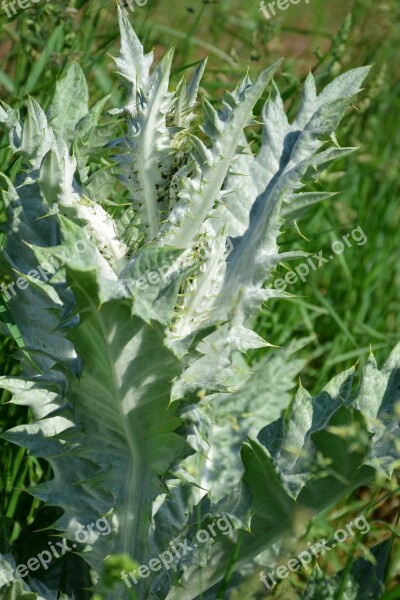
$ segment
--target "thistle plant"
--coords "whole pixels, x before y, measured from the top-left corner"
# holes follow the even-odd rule
[[[4,331],[17,341],[20,376],[0,378],[0,387],[12,393],[12,403],[30,407],[33,421],[3,433],[1,439],[27,448],[34,456],[48,460],[54,478],[29,491],[47,505],[63,509],[54,527],[68,540],[103,516],[113,527],[108,537],[92,531],[80,554],[91,569],[93,590],[113,599],[132,598],[132,591],[122,582],[109,592],[101,575],[107,556],[126,555],[141,566],[168,549],[172,538],[192,539],[196,531],[223,514],[234,524],[228,536],[220,532],[209,542],[135,585],[138,599],[188,600],[200,597],[216,598],[219,583],[234,569],[239,570],[291,530],[299,509],[318,513],[377,476],[390,477],[398,461],[396,405],[400,398],[400,347],[396,348],[380,371],[371,355],[358,388],[353,390],[353,368],[337,376],[314,398],[301,386],[291,402],[290,393],[302,364],[294,353],[305,340],[274,350],[250,369],[245,357],[248,350],[271,345],[253,330],[254,318],[267,300],[286,295],[268,284],[279,262],[296,259],[305,253],[279,251],[278,238],[286,222],[296,220],[313,205],[330,197],[328,193],[303,191],[306,179],[317,169],[355,150],[338,146],[334,132],[369,71],[359,67],[339,76],[318,94],[312,74],[307,77],[297,117],[289,124],[274,78],[280,61],[263,71],[253,83],[248,76],[223,98],[221,111],[203,97],[200,120],[198,94],[205,63],[199,64],[189,85],[183,79],[172,92],[170,82],[172,51],[152,70],[153,56],[144,51],[126,16],[120,10],[121,50],[114,63],[126,89],[126,105],[102,116],[107,97],[89,109],[87,84],[79,66],[73,63],[58,84],[47,115],[32,97],[25,118],[4,104],[0,118],[22,167],[15,181],[2,177],[6,218],[1,263]],[[31,578],[16,577],[3,593],[31,593],[31,598],[56,598],[58,593]],[[257,153],[248,140],[248,128],[261,123],[262,141]],[[265,93],[268,97],[259,119],[253,115],[255,106]],[[1,556],[2,566],[15,564],[11,555]]]

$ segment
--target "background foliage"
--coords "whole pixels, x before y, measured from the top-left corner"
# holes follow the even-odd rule
[[[291,115],[297,107],[299,87],[310,68],[321,85],[346,68],[374,63],[374,67],[363,95],[341,129],[341,146],[361,146],[359,153],[349,157],[321,182],[316,181],[314,189],[341,190],[341,195],[310,212],[304,229],[307,240],[302,239],[295,227],[284,234],[284,250],[300,249],[329,254],[330,243],[360,225],[369,239],[363,247],[353,246],[291,289],[297,296],[289,301],[271,301],[259,317],[258,332],[272,343],[283,347],[291,338],[311,337],[311,342],[297,353],[305,362],[301,380],[311,392],[319,390],[332,376],[360,359],[365,362],[371,346],[380,365],[399,338],[400,262],[398,248],[400,216],[398,170],[400,134],[396,124],[400,107],[400,79],[396,53],[400,40],[400,5],[394,0],[378,3],[368,0],[336,0],[330,3],[320,0],[297,4],[266,22],[259,10],[258,1],[200,0],[171,3],[166,0],[150,0],[146,6],[136,8],[131,20],[146,49],[155,48],[157,59],[172,45],[177,48],[172,72],[177,82],[183,72],[208,54],[210,60],[202,86],[204,93],[215,100],[241,76],[248,64],[253,76],[281,55],[288,57],[277,78]],[[79,60],[89,80],[92,102],[110,93],[109,108],[122,100],[109,55],[116,55],[118,35],[115,4],[109,0],[70,0],[66,2],[43,0],[10,20],[0,15],[0,83],[2,99],[23,111],[29,93],[46,109],[57,80],[70,60]],[[5,551],[6,538],[20,549],[21,560],[41,550],[40,531],[55,519],[54,510],[43,507],[23,490],[50,476],[47,464],[4,442],[0,446],[0,551]],[[332,532],[362,511],[372,523],[368,546],[387,538],[396,539],[396,516],[399,500],[397,479],[387,484],[360,490],[340,506],[320,516],[301,533],[297,543],[300,549]],[[386,590],[381,599],[400,598],[400,545],[394,542],[386,566]],[[328,574],[349,566],[366,548],[345,543],[322,567]],[[3,393],[0,406],[0,430],[25,422],[23,408],[7,406],[7,393]],[[306,578],[293,576],[274,591],[276,597],[293,598],[305,588]],[[0,137],[1,171],[11,178],[19,166],[7,149],[7,138],[3,132]],[[13,344],[2,336],[0,364],[1,374],[11,374],[18,369],[12,358]],[[256,575],[249,575],[241,597],[262,599],[266,593]],[[272,352],[267,348],[257,353]]]

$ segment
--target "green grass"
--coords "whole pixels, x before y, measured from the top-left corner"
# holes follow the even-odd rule
[[[400,213],[398,173],[400,133],[396,123],[400,109],[400,83],[398,59],[400,7],[396,1],[346,0],[310,0],[310,4],[300,3],[267,22],[261,15],[258,2],[227,0],[173,2],[150,0],[146,6],[137,8],[131,20],[148,50],[154,47],[157,57],[173,44],[176,49],[174,72],[176,81],[207,54],[210,62],[202,90],[215,100],[249,68],[251,76],[283,54],[287,61],[276,79],[292,115],[298,102],[301,83],[309,70],[313,70],[320,85],[346,68],[374,63],[368,86],[341,127],[340,144],[360,146],[360,150],[314,182],[313,189],[340,190],[339,196],[310,212],[299,224],[304,239],[294,226],[281,237],[284,249],[295,248],[330,256],[330,244],[360,225],[369,240],[362,246],[354,245],[290,289],[296,296],[288,301],[270,301],[258,319],[258,332],[273,344],[284,345],[290,337],[312,336],[312,342],[300,352],[308,360],[301,381],[311,391],[319,390],[333,375],[359,361],[366,361],[371,347],[380,364],[399,339],[400,280],[399,239]],[[118,36],[115,5],[109,0],[72,0],[65,2],[44,0],[11,21],[0,16],[0,87],[3,100],[24,109],[28,93],[46,107],[56,82],[68,61],[79,60],[88,76],[93,102],[111,92],[110,107],[121,100],[110,55],[116,55]],[[46,464],[27,455],[25,451],[4,443],[0,444],[0,550],[6,550],[9,541],[21,548],[36,537],[33,532],[52,523],[55,512],[44,508],[23,490],[50,476]],[[386,524],[395,523],[399,497],[397,480],[355,493],[345,503],[320,516],[297,541],[303,547],[363,511],[368,511],[373,526],[368,538],[368,547],[388,536],[396,537]],[[387,591],[381,600],[399,598],[399,543],[394,544],[387,567]],[[329,574],[352,563],[355,556],[367,550],[359,542],[354,556],[350,545],[346,545],[331,555],[324,567]],[[6,404],[8,397],[3,393],[0,406],[0,430],[26,421],[25,410]],[[18,371],[13,355],[18,343],[1,337],[0,368],[2,374]],[[272,595],[279,598],[298,598],[307,578],[300,576],[279,585]],[[236,597],[248,600],[265,597],[255,573],[249,577]],[[17,165],[6,148],[7,141],[3,133],[0,137],[1,171],[13,178]],[[345,17],[352,11],[353,25]]]

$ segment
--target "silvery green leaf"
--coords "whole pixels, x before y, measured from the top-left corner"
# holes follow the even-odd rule
[[[89,94],[85,77],[80,65],[76,63],[72,63],[67,69],[64,76],[56,83],[56,90],[48,112],[48,120],[55,134],[69,144],[74,140],[76,127],[81,120],[88,114],[88,106]]]
[[[345,497],[352,490],[373,480],[379,460],[372,467],[369,457],[370,448],[375,447],[377,456],[381,450],[383,459],[387,449],[374,443],[373,434],[368,432],[366,423],[371,410],[371,403],[362,407],[356,405],[362,385],[355,394],[351,394],[351,370],[334,378],[319,395],[312,399],[301,387],[286,415],[263,429],[256,440],[250,440],[242,446],[242,458],[244,466],[243,485],[250,495],[250,507],[239,503],[231,514],[236,517],[235,530],[230,536],[218,536],[209,552],[206,566],[193,563],[181,575],[179,585],[170,585],[167,600],[195,600],[203,590],[209,589],[224,577],[230,564],[232,554],[235,553],[235,568],[239,569],[292,529],[298,506],[313,512],[319,512]],[[386,394],[399,387],[399,347],[396,347],[389,362],[392,368],[392,380],[378,389],[372,405],[387,408],[387,418],[395,419],[396,407],[386,401]],[[208,496],[201,500],[209,512],[215,512],[223,506],[227,507],[231,496],[210,507]],[[387,365],[376,376],[384,378]],[[250,515],[250,532],[245,524]]]
[[[204,222],[217,200],[232,161],[236,155],[238,146],[243,134],[243,129],[251,122],[253,107],[271,80],[281,61],[279,61],[261,73],[253,85],[247,77],[229,97],[229,101],[225,103],[224,111],[219,114],[210,104],[204,101],[203,106],[205,118],[203,128],[207,135],[211,135],[212,145],[210,150],[204,157],[204,161],[196,164],[196,175],[190,183],[190,195],[182,198],[173,209],[165,225],[161,231],[163,243],[174,245],[185,248],[191,245],[202,228]]]
[[[385,590],[386,567],[390,550],[390,538],[372,547],[371,553],[374,563],[363,557],[361,557],[354,561],[349,572],[340,571],[333,577],[327,577],[316,564],[307,585],[306,589],[302,597],[303,600],[335,600],[340,588],[344,587],[343,598],[350,600],[374,600],[381,597]],[[345,582],[343,586],[342,581],[344,576]]]
[[[400,349],[398,345],[393,351],[382,369],[378,369],[375,359],[372,355],[363,372],[363,377],[356,400],[356,407],[366,415],[368,423],[368,430],[373,433],[372,445],[369,457],[370,465],[380,469],[388,477],[392,476],[393,470],[398,463],[400,431],[398,418],[400,403],[400,391],[396,370],[399,364],[400,354]],[[383,396],[383,402],[379,401]]]
[[[15,572],[17,566],[14,559],[11,555],[4,555],[0,554],[0,592],[2,600],[70,600],[68,596],[48,588],[41,582],[31,577],[27,579],[19,577]],[[3,585],[4,580],[10,581],[10,585]]]
[[[115,60],[119,73],[129,84],[129,97],[125,112],[127,131],[123,136],[113,141],[110,145],[119,149],[114,157],[119,165],[119,178],[128,190],[134,210],[140,215],[142,232],[147,241],[157,237],[163,218],[162,209],[166,201],[165,196],[168,192],[163,185],[163,175],[173,169],[173,155],[176,151],[173,147],[172,140],[175,130],[167,125],[167,116],[172,110],[174,99],[168,88],[173,53],[171,49],[150,76],[150,68],[153,58],[152,53],[145,55],[142,47],[127,18],[119,8],[119,15],[121,31],[121,42],[120,57]],[[191,93],[195,94],[196,82]]]
[[[151,65],[153,61],[153,53],[145,54],[142,46],[128,19],[119,6],[118,11],[121,40],[120,58],[114,59],[117,66],[119,75],[127,82],[130,94],[130,99],[127,106],[133,106],[136,101],[137,88],[146,86],[148,81]]]

